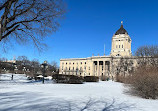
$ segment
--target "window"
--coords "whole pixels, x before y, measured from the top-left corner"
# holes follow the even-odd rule
[[[66,64],[67,66],[67,61]]]
[[[90,66],[89,69],[90,71]]]
[[[71,63],[72,62],[68,63],[71,64]]]
[[[86,62],[85,63],[86,65]]]
[[[127,71],[127,67],[125,65],[124,70],[125,71]]]
[[[73,64],[74,66],[74,63]]]
[[[74,71],[74,66],[73,69]]]
[[[116,47],[117,49],[117,44]]]
[[[82,62],[81,63],[82,65]]]
[[[123,44],[122,47],[123,49]]]
[[[119,47],[120,49],[120,44]]]
[[[69,69],[70,71],[70,66]]]
[[[83,68],[86,70],[86,67]]]

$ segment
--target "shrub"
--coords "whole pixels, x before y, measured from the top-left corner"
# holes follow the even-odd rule
[[[101,76],[100,80],[101,78],[101,81],[105,81],[109,78],[106,76]]]
[[[66,75],[58,74],[54,74],[52,77],[54,78],[52,79],[56,81],[56,83],[60,83],[71,84],[82,84],[84,80],[83,77],[79,76],[71,75]]]
[[[98,82],[99,81],[99,77],[95,76],[85,76],[84,79],[85,82]]]
[[[126,76],[118,75],[116,77],[116,82],[119,82],[124,83],[126,78],[124,77]]]
[[[156,67],[151,67],[143,66],[145,67],[141,67],[137,68],[137,69],[133,75],[128,78],[130,78],[130,82],[129,82],[131,85],[131,90],[130,92],[135,95],[137,95],[144,98],[149,99],[149,98],[153,99],[157,99],[158,95],[158,68]]]

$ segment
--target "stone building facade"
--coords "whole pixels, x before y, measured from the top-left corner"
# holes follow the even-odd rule
[[[111,57],[112,56],[120,56],[125,57],[125,56],[127,57],[132,56],[131,49],[131,39],[127,32],[123,27],[123,25],[121,22],[121,26],[119,30],[113,35],[112,40]]]
[[[132,56],[131,49],[131,39],[127,32],[124,28],[123,26],[123,22],[121,22],[121,26],[112,37],[112,43],[111,52],[109,56],[95,56],[84,58],[74,58],[64,59],[60,59],[60,66],[59,73],[62,74],[72,75],[85,76],[99,76],[99,77],[103,76],[107,76],[112,78],[115,77],[118,72],[120,72],[120,70],[124,70],[124,74],[127,73],[129,73],[130,70],[137,65],[135,61],[136,61],[136,58]],[[121,61],[123,60],[124,62]],[[123,58],[125,59],[122,59]]]

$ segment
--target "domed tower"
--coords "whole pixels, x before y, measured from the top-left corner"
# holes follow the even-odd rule
[[[123,27],[123,21],[121,21],[121,25],[120,30],[119,28],[113,36],[112,39],[112,43],[111,56],[122,56],[120,57],[130,56],[132,55],[131,50],[131,39],[127,32]]]

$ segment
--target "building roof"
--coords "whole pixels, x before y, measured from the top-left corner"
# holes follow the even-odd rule
[[[128,33],[127,34],[129,33],[123,28],[123,22],[121,22],[121,27],[116,31],[115,35],[124,34]]]

